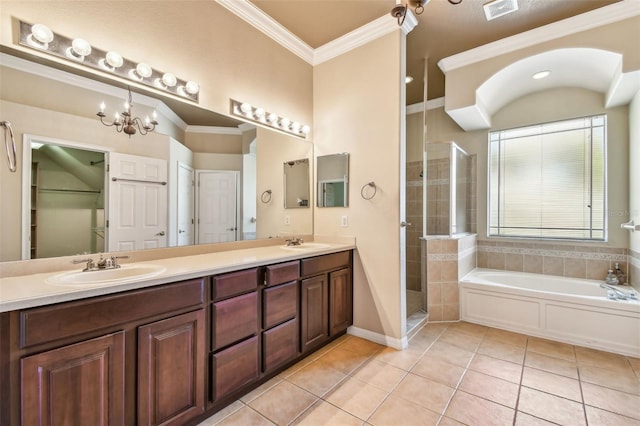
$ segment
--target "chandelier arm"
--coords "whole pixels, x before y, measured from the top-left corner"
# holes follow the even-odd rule
[[[153,130],[144,124],[144,122],[139,117],[135,117],[135,118],[131,120],[131,124],[135,126],[137,128],[141,135],[146,135],[149,131]]]

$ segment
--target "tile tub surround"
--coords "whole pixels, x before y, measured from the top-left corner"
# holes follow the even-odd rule
[[[423,276],[427,290],[427,311],[429,315],[429,321],[459,321],[459,297],[458,280],[476,267],[476,234],[469,234],[453,238],[445,237],[428,237],[422,240],[423,255],[422,259],[425,266]]]
[[[621,269],[629,274],[628,250],[624,248],[601,247],[585,244],[558,244],[538,242],[518,242],[494,240],[478,240],[477,255],[477,267],[483,268],[535,273],[593,280],[604,280],[608,269],[613,269],[616,262],[620,264]],[[636,263],[640,265],[640,257]]]
[[[383,347],[353,336],[344,336],[320,351],[311,355],[199,425],[268,425],[281,424],[304,425],[386,425],[405,424],[441,425],[460,424],[481,425],[570,424],[627,425],[640,424],[640,359],[603,352],[464,322],[456,323],[428,323],[410,340],[408,349],[401,351]],[[283,399],[292,403],[283,405]]]

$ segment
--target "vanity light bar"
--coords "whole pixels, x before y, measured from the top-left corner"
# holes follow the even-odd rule
[[[253,122],[267,127],[272,128],[297,137],[306,138],[310,131],[310,126],[304,125],[300,123],[278,115],[274,113],[267,112],[262,108],[256,107],[250,104],[241,102],[231,99],[231,111],[232,115],[239,117],[247,121]]]
[[[186,99],[198,102],[199,85],[195,82],[177,78],[174,74],[161,72],[144,63],[135,62],[125,58],[115,51],[103,51],[92,46],[88,41],[79,38],[71,39],[53,32],[46,26],[42,24],[30,24],[19,20],[19,44],[26,47],[77,63],[133,81],[137,82]]]

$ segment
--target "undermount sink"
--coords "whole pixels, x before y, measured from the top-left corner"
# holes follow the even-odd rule
[[[329,244],[317,243],[310,242],[308,243],[303,243],[299,245],[281,246],[282,249],[299,251],[300,250],[311,250],[322,249],[330,247],[330,245]]]
[[[93,271],[70,271],[59,274],[46,279],[45,283],[55,285],[68,285],[73,286],[96,285],[119,282],[129,282],[152,277],[164,272],[166,268],[162,266],[150,264],[144,264],[142,265],[123,265],[119,268]]]

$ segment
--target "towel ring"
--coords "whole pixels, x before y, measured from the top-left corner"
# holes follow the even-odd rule
[[[377,188],[376,184],[372,181],[364,185],[361,189],[361,197],[366,200],[370,200],[374,198],[377,192]],[[369,187],[373,188],[373,192],[368,198],[365,194],[365,190],[368,186]]]
[[[267,203],[271,202],[272,190],[269,189],[264,191],[261,196],[261,201],[266,204]]]
[[[15,141],[13,130],[10,121],[0,121],[0,127],[4,127],[4,144],[7,157],[8,165],[10,172],[16,172],[17,168],[16,146]],[[11,142],[11,146],[9,145],[9,141],[7,135],[7,130],[10,136]]]

